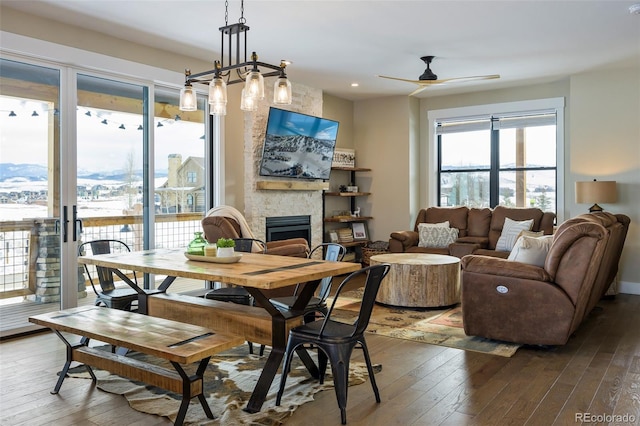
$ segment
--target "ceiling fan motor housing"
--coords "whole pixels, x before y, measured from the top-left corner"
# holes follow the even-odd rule
[[[431,62],[434,58],[434,56],[424,56],[419,59],[423,60],[426,63],[427,67],[422,75],[419,76],[419,80],[437,80],[437,75],[432,72],[430,68],[430,64]]]

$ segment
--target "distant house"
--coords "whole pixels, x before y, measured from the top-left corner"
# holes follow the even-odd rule
[[[156,207],[159,213],[175,213],[202,212],[205,210],[204,175],[204,157],[188,157],[183,163],[181,154],[171,154],[168,158],[168,174],[167,181],[162,185],[154,190],[159,200]]]

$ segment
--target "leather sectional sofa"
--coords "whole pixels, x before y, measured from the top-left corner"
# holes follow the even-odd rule
[[[586,318],[596,304],[604,295],[617,274],[620,257],[630,222],[629,217],[620,214],[616,215],[604,212],[579,215],[562,223],[555,233],[543,267],[499,258],[475,255],[465,256],[461,261],[462,273],[461,300],[464,330],[468,335],[532,345],[564,345],[571,335]]]
[[[451,255],[461,258],[469,254],[478,254],[505,258],[509,257],[509,251],[496,251],[496,246],[503,229],[506,218],[516,221],[533,220],[532,232],[541,231],[546,235],[552,234],[555,220],[555,214],[551,212],[544,212],[537,208],[513,208],[498,206],[493,209],[487,208],[470,208],[464,207],[431,207],[419,211],[413,231],[400,231],[391,233],[389,243],[389,251],[393,253],[427,253]],[[443,248],[427,247],[419,247],[419,224],[424,223],[432,224],[445,222],[449,222],[449,227],[458,229],[458,237],[454,242]]]

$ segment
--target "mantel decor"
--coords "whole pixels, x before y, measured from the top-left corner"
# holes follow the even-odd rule
[[[220,60],[214,61],[214,69],[194,74],[189,69],[185,69],[185,85],[180,94],[180,111],[197,111],[197,95],[191,83],[209,83],[208,101],[211,115],[221,116],[226,115],[227,93],[227,85],[239,83],[245,83],[241,96],[241,109],[245,111],[257,111],[258,100],[264,99],[264,77],[278,76],[275,82],[273,103],[277,105],[288,105],[292,103],[291,84],[287,78],[285,71],[288,62],[283,59],[279,65],[274,65],[258,61],[256,52],[252,53],[250,59],[247,59],[247,33],[250,28],[246,23],[244,16],[244,0],[241,1],[241,16],[238,23],[229,25],[228,20],[228,0],[225,3],[225,25],[219,28],[221,35]],[[262,74],[259,68],[266,68],[272,71]],[[227,60],[225,64],[225,44],[227,48]]]

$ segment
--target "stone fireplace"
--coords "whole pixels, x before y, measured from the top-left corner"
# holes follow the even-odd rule
[[[258,110],[254,113],[245,113],[244,128],[244,203],[245,207],[244,213],[248,223],[257,238],[267,240],[265,218],[270,217],[297,216],[308,216],[311,233],[310,247],[320,244],[323,239],[323,201],[321,189],[301,190],[266,190],[257,188],[257,181],[283,181],[284,179],[271,178],[262,176],[258,174],[262,152],[270,103],[273,96],[269,93],[272,89],[271,85],[265,84],[265,100],[261,101]],[[294,83],[292,84],[293,102],[290,106],[280,106],[280,108],[317,116],[322,116],[322,91],[317,89]]]

